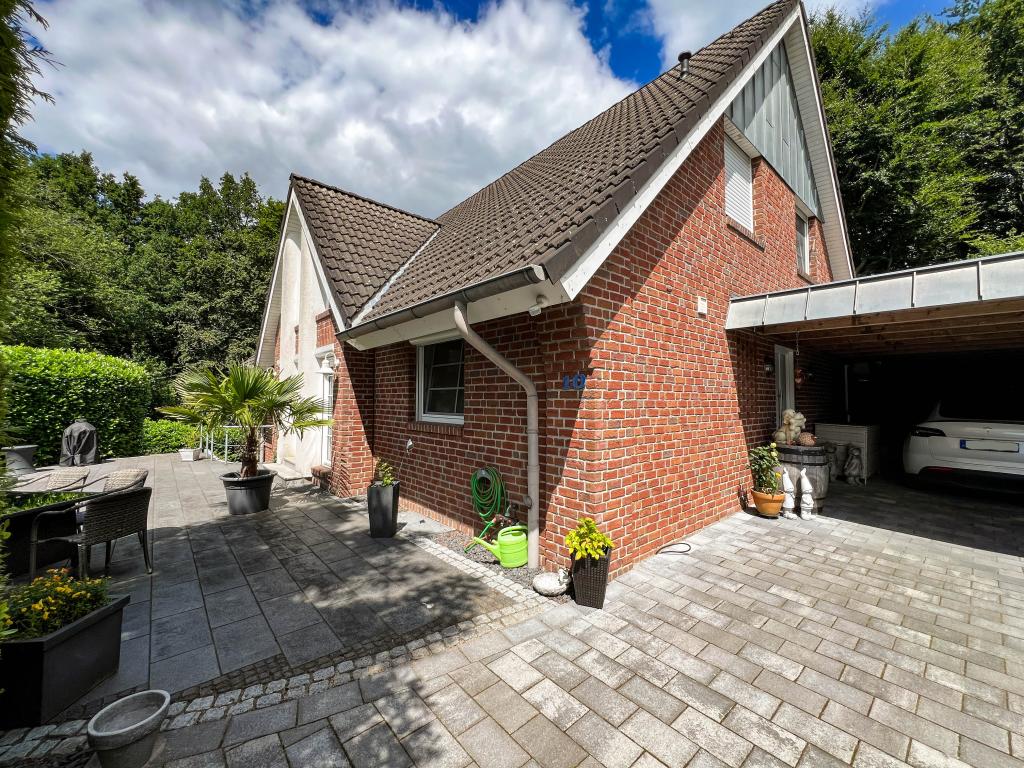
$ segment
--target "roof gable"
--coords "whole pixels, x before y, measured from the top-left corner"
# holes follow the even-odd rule
[[[359,196],[304,177],[292,175],[291,185],[325,274],[335,293],[346,323],[350,323],[359,311],[439,228],[436,222]]]
[[[785,41],[781,41],[747,81],[741,92],[731,103],[726,113],[743,135],[772,166],[813,214],[819,215],[818,194],[788,58]]]

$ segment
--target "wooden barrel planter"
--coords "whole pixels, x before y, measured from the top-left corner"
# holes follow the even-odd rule
[[[804,469],[813,488],[813,496],[817,510],[823,509],[828,492],[830,476],[828,459],[823,446],[780,445],[777,446],[781,465],[793,482],[796,492],[796,506],[799,510],[800,497],[802,490],[800,486],[800,472]]]

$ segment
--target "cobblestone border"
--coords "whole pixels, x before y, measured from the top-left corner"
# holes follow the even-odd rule
[[[553,604],[547,598],[422,535],[409,537],[414,544],[468,575],[479,579],[488,587],[517,601],[517,603],[432,632],[423,637],[381,652],[323,667],[314,671],[234,689],[220,694],[173,701],[161,729],[171,730],[217,720],[314,694],[441,652],[493,630],[495,624],[510,626],[541,612]],[[85,718],[60,723],[0,732],[0,764],[22,758],[75,753],[87,746]]]

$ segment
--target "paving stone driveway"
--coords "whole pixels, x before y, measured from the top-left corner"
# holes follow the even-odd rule
[[[1024,560],[1017,554],[967,547],[841,519],[863,504],[888,506],[893,515],[928,504],[941,511],[943,499],[875,483],[866,491],[838,488],[831,502],[836,518],[770,521],[738,514],[691,537],[692,552],[654,556],[615,582],[605,611],[582,611],[568,603],[532,619],[384,671],[378,666],[346,673],[326,692],[162,734],[159,761],[169,766],[405,766],[555,767],[752,766],[1019,766],[1024,758]],[[1020,525],[1020,509],[988,507],[993,536]]]
[[[86,715],[120,694],[149,686],[179,695],[214,693],[293,675],[325,656],[338,661],[394,648],[431,632],[509,606],[512,600],[425,551],[413,541],[413,534],[437,527],[407,516],[411,524],[395,539],[370,539],[364,504],[300,490],[275,489],[271,511],[237,518],[227,515],[223,488],[218,476],[229,468],[214,462],[181,463],[175,454],[123,459],[96,467],[93,478],[123,465],[148,468],[154,492],[151,528],[154,539],[154,574],[147,577],[137,539],[131,537],[117,544],[111,570],[111,593],[132,595],[124,619],[119,672],[88,694],[74,715]],[[95,569],[103,562],[100,546],[91,558]]]

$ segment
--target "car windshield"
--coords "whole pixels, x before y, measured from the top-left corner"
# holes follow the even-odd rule
[[[952,392],[948,392],[941,400],[938,411],[941,417],[955,419],[981,421],[1024,422],[1024,400],[1019,391],[1014,392],[1010,386],[989,381],[975,389],[964,387]]]

